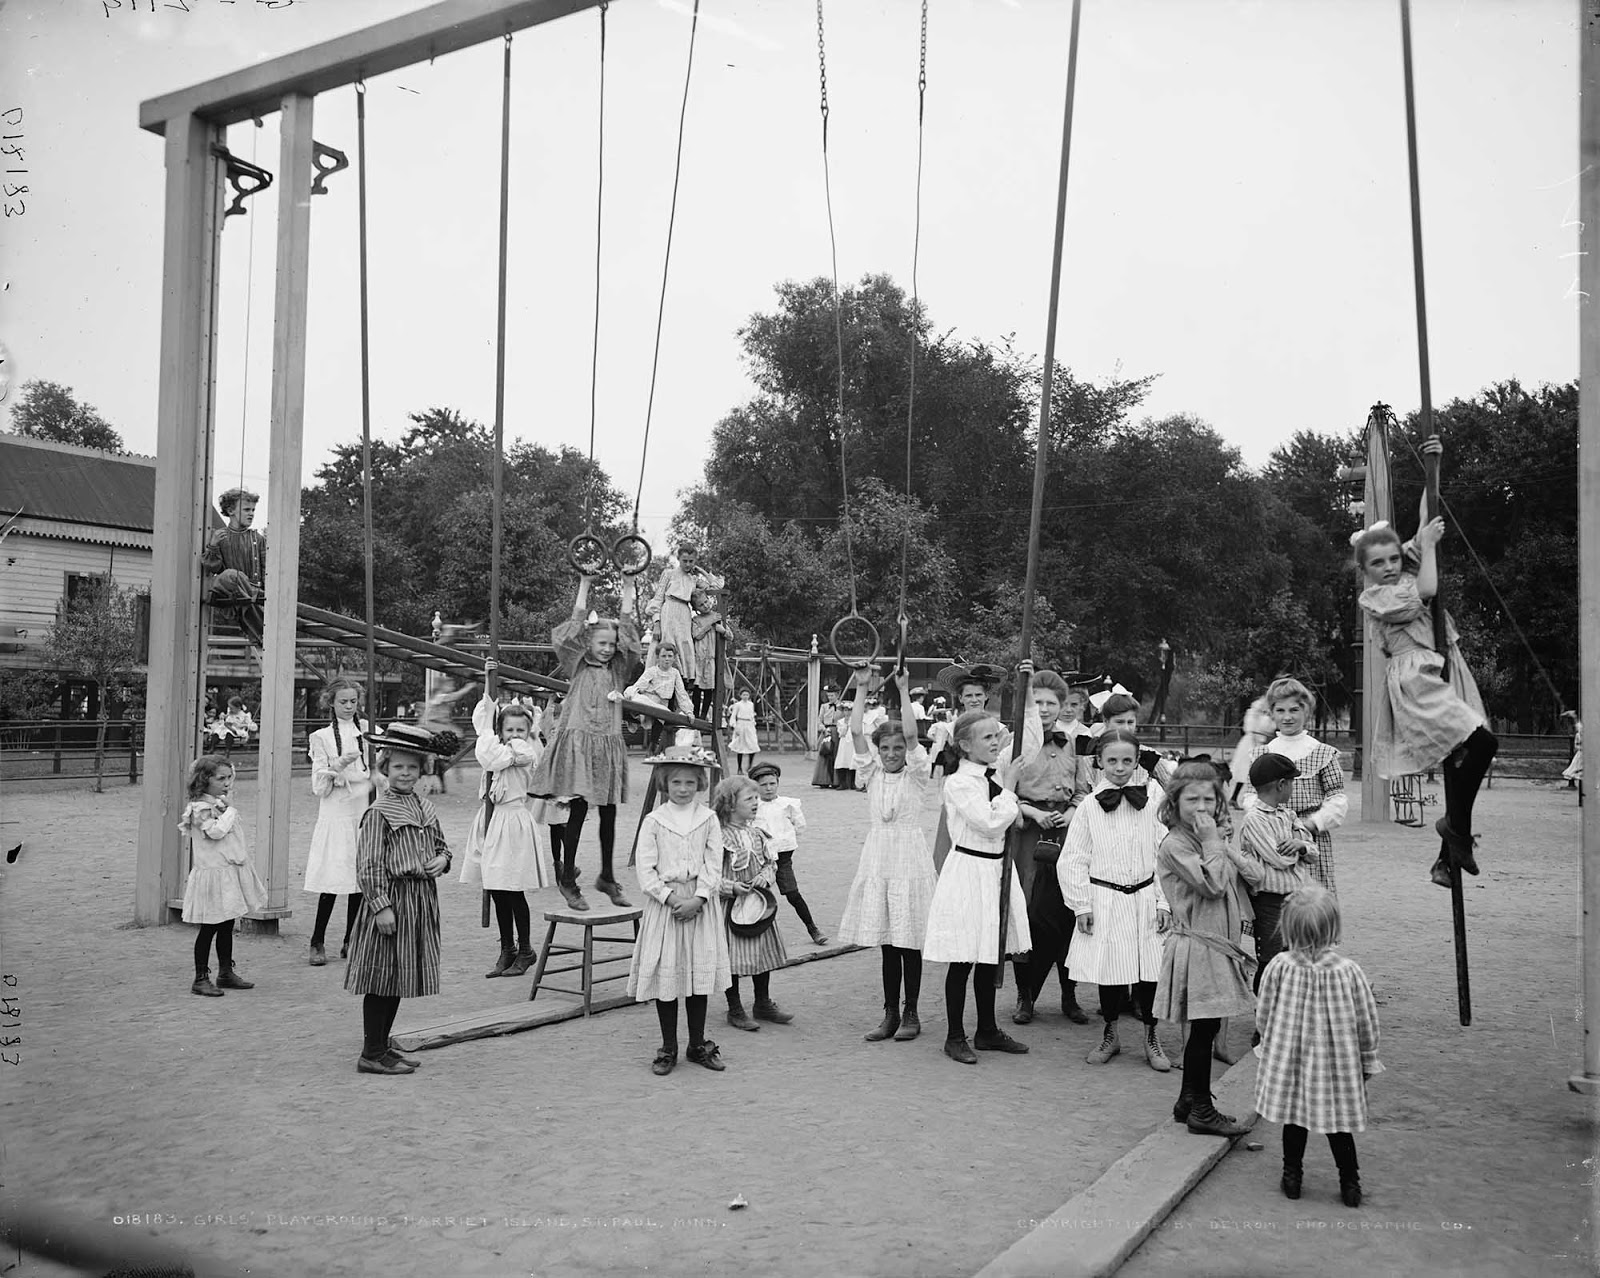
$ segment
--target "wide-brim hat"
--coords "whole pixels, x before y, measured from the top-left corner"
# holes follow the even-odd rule
[[[728,927],[734,934],[743,937],[757,937],[773,925],[777,911],[776,895],[766,887],[756,886],[747,893],[740,895],[730,906],[728,912]]]
[[[934,684],[946,692],[954,699],[958,700],[960,686],[965,683],[978,682],[986,688],[992,688],[1003,682],[1008,672],[1004,667],[988,663],[975,663],[967,666],[957,665],[948,666],[940,670],[934,679]]]
[[[426,755],[453,757],[460,750],[460,736],[454,732],[446,730],[435,733],[421,726],[403,723],[391,723],[379,733],[369,735],[366,740],[379,749],[403,751]]]
[[[677,766],[710,769],[719,766],[719,762],[715,754],[701,747],[675,745],[665,749],[658,755],[646,758],[642,761],[651,767]]]

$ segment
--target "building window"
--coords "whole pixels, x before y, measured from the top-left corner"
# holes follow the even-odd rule
[[[63,597],[66,607],[70,609],[79,597],[95,583],[106,581],[106,575],[99,573],[65,573],[65,577]]]

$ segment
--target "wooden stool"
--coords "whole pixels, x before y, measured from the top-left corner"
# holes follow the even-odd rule
[[[584,1017],[591,1015],[594,985],[627,978],[628,972],[595,977],[594,942],[607,942],[633,946],[638,938],[642,908],[616,909],[604,912],[582,911],[562,908],[544,911],[548,927],[537,961],[529,1001],[535,1000],[542,985],[555,991],[582,996]],[[554,939],[556,929],[561,923],[583,927],[582,945],[555,944]],[[581,970],[582,989],[547,984],[544,979],[548,974]],[[622,922],[632,922],[632,935],[628,937],[595,936],[595,927]],[[582,954],[581,961],[551,968],[546,965],[551,955]],[[600,958],[601,964],[631,961],[631,954]]]
[[[1390,787],[1390,797],[1395,809],[1394,819],[1396,823],[1412,826],[1421,826],[1424,822],[1422,807],[1421,774],[1405,774],[1392,779]]]

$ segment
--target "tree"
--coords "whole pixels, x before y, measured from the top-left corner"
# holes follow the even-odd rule
[[[121,435],[89,405],[78,402],[69,388],[51,382],[36,379],[23,383],[17,403],[11,407],[11,418],[16,434],[117,453],[126,452]]]
[[[95,790],[102,793],[105,746],[110,698],[124,690],[137,663],[139,636],[135,593],[118,587],[113,578],[107,576],[90,579],[71,598],[58,601],[55,621],[43,647],[46,659],[53,668],[92,683],[98,691],[99,712],[95,751]]]

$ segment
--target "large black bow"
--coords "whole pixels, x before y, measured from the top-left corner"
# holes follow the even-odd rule
[[[1045,743],[1065,748],[1073,744],[1072,740],[1063,730],[1053,730],[1045,735]]]
[[[1137,810],[1143,810],[1147,804],[1149,796],[1147,788],[1136,786],[1126,786],[1121,788],[1111,787],[1096,792],[1095,797],[1104,811],[1108,813],[1114,812],[1124,799]]]
[[[988,785],[988,797],[991,801],[1003,792],[1004,787],[995,780],[996,769],[992,767],[985,769],[985,775]]]

